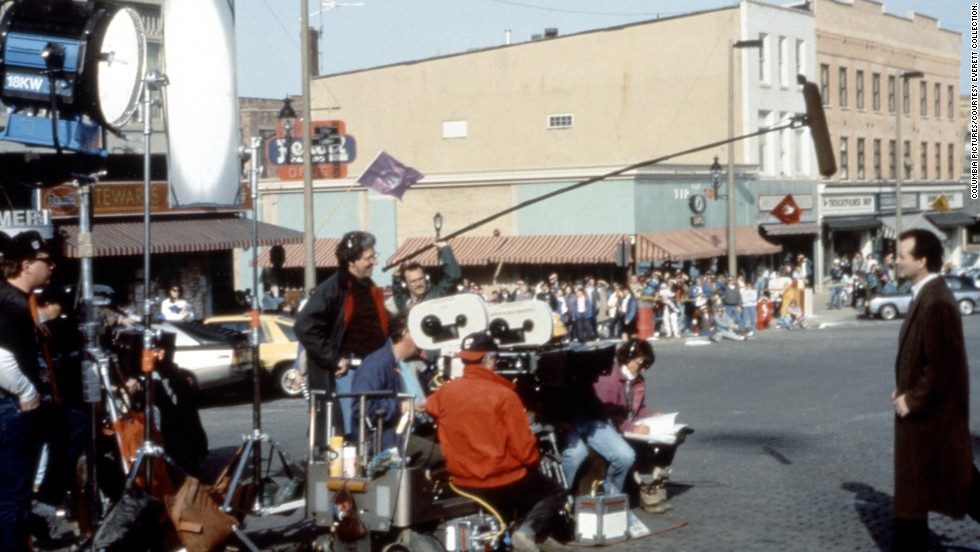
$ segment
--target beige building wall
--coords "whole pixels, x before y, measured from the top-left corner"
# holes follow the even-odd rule
[[[841,169],[831,180],[847,182],[873,181],[877,179],[894,180],[894,175],[889,165],[889,142],[896,137],[896,114],[889,111],[889,76],[895,77],[896,108],[902,108],[901,72],[922,71],[925,77],[909,79],[909,115],[903,115],[902,126],[903,142],[910,142],[911,171],[906,178],[912,181],[958,180],[962,174],[963,147],[961,114],[958,105],[960,50],[961,34],[940,27],[936,18],[914,13],[906,18],[884,13],[884,5],[870,0],[815,0],[812,4],[816,19],[818,84],[823,84],[829,93],[824,99],[832,141]],[[873,75],[880,75],[880,108],[873,107]],[[881,140],[881,175],[876,174],[874,163],[874,142]],[[858,105],[858,70],[863,72],[864,107]],[[864,175],[859,174],[858,150],[860,138],[864,140]],[[926,115],[920,115],[921,83],[925,83]],[[845,99],[841,98],[841,69],[846,74]],[[940,172],[936,170],[936,144],[940,145]],[[841,138],[847,138],[847,160],[841,149]],[[926,144],[926,167],[922,166],[922,142]],[[937,84],[939,89],[939,115],[935,112]]]
[[[312,89],[314,120],[342,119],[357,143],[358,155],[348,174],[359,175],[381,148],[429,176],[467,171],[467,178],[478,181],[483,173],[559,168],[618,167],[726,138],[728,41],[739,38],[739,9],[734,7],[699,14],[565,36],[315,79]],[[679,163],[710,165],[714,155],[724,155],[722,148],[677,159]],[[572,115],[570,128],[548,129],[549,116]],[[741,94],[737,92],[736,105],[741,105]],[[742,127],[741,112],[735,126]],[[736,60],[736,74],[743,74]]]

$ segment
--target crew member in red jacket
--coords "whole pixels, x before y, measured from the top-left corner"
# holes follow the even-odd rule
[[[521,552],[539,550],[537,543],[547,538],[566,500],[566,490],[559,484],[538,471],[539,452],[522,403],[512,383],[494,372],[496,344],[488,334],[479,331],[464,338],[459,356],[464,362],[463,377],[443,384],[426,402],[425,411],[436,420],[439,439],[448,469],[456,485],[488,502],[504,516],[515,510],[523,519],[512,537],[513,548]]]

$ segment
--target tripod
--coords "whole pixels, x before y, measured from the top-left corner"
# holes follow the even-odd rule
[[[259,342],[260,314],[258,290],[258,262],[257,258],[258,236],[258,177],[261,167],[258,163],[262,138],[252,137],[247,151],[242,155],[251,159],[249,178],[252,208],[252,267],[253,289],[250,317],[250,339],[253,368],[253,378],[252,433],[243,436],[244,443],[236,456],[232,478],[221,508],[226,514],[233,511],[232,503],[243,482],[244,471],[250,464],[253,480],[257,491],[261,480],[263,459],[262,450],[263,443],[268,443],[269,453],[267,468],[271,468],[273,455],[277,456],[286,473],[292,475],[291,461],[277,442],[271,440],[270,436],[261,429],[261,366],[259,354]],[[292,476],[282,495],[283,501],[279,504],[265,504],[262,492],[256,492],[256,497],[248,513],[259,516],[276,514],[295,510],[304,506],[306,497],[296,498],[292,496],[302,485]],[[244,545],[255,552],[259,550],[237,524],[232,530]]]

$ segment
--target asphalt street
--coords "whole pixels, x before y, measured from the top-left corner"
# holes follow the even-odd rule
[[[708,343],[697,339],[656,340],[657,364],[647,373],[649,405],[660,412],[680,412],[678,420],[696,429],[677,453],[670,489],[675,510],[659,517],[635,510],[650,525],[686,521],[685,526],[610,549],[696,551],[721,550],[840,551],[887,550],[890,542],[893,413],[889,396],[894,384],[894,358],[900,321],[858,320],[851,309],[819,314],[811,320],[811,329],[799,331],[762,331],[747,342]],[[211,397],[201,413],[213,448],[208,469],[217,472],[251,428],[251,410],[247,395]],[[305,459],[305,401],[273,398],[262,405],[262,427],[293,459]],[[262,547],[279,548],[309,536],[309,523],[299,514],[246,519],[246,529]],[[929,520],[937,549],[980,549],[980,524],[935,516]],[[974,390],[980,389],[980,314],[964,318]],[[973,400],[970,410],[976,450],[980,453],[980,400]]]

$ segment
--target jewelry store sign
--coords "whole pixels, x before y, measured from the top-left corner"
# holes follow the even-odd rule
[[[875,197],[871,194],[865,195],[853,195],[823,196],[821,211],[823,215],[842,215],[873,214],[875,211]]]

